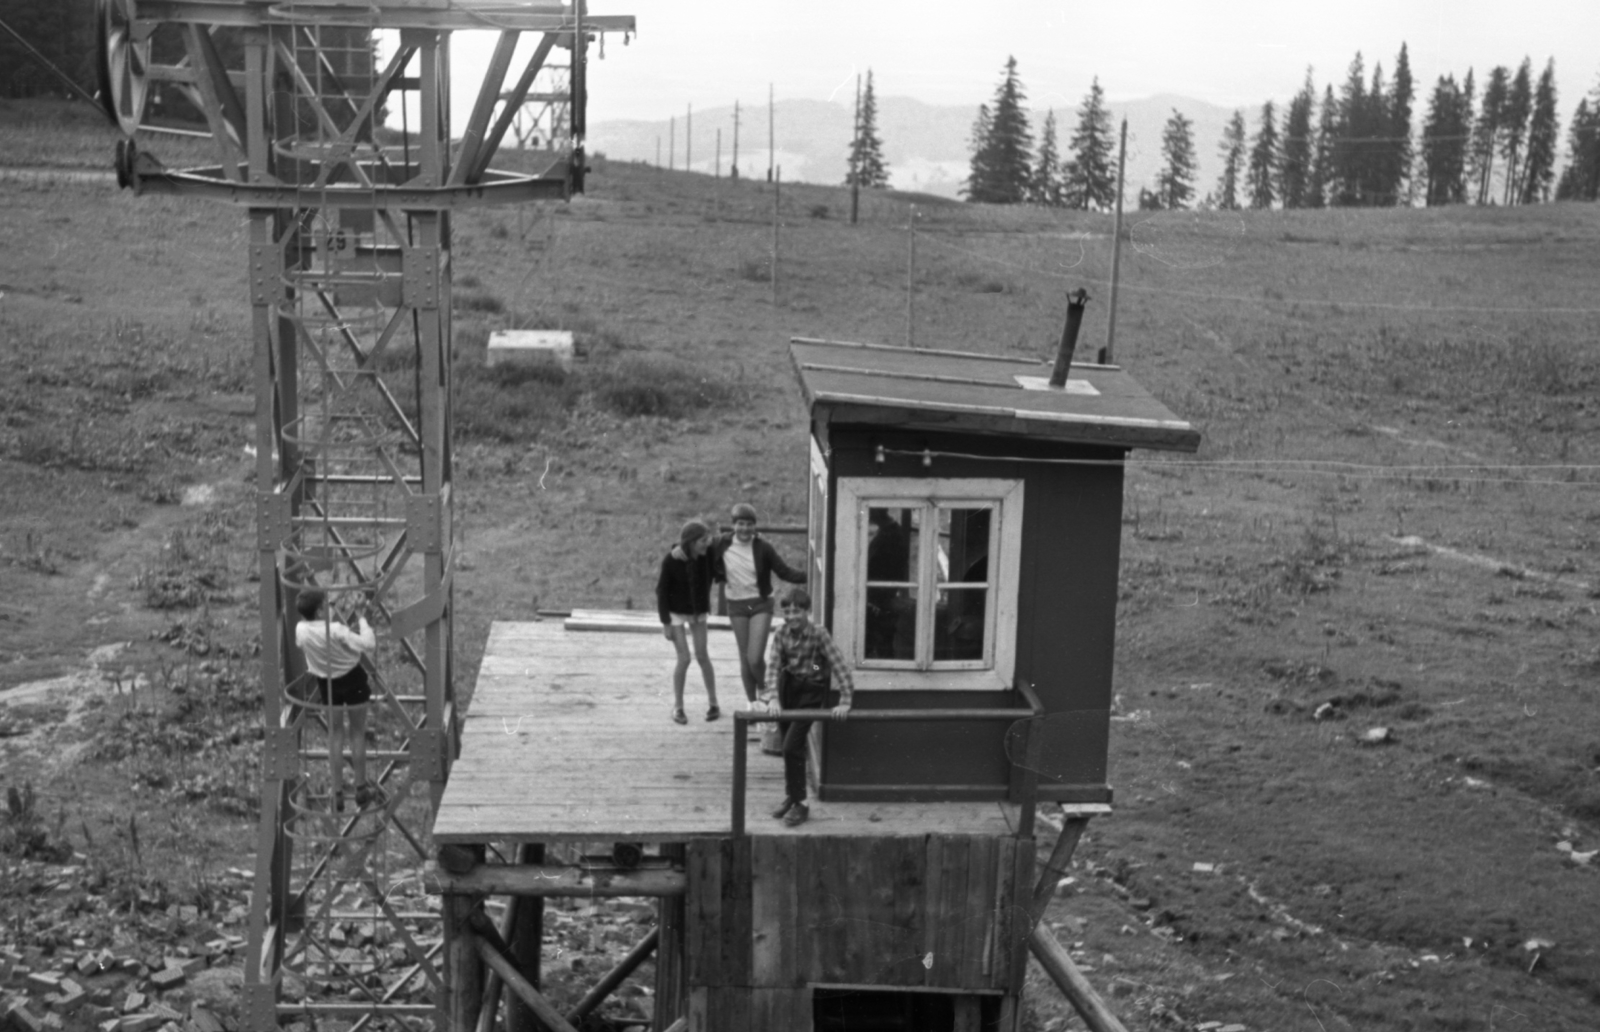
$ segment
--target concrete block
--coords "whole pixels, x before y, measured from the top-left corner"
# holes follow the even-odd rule
[[[187,975],[183,969],[175,967],[166,967],[161,970],[152,972],[149,977],[149,983],[154,990],[159,992],[169,990],[183,984],[187,980]]]
[[[501,330],[491,333],[488,343],[486,363],[488,367],[506,364],[552,364],[569,371],[572,367],[574,352],[573,334],[569,331],[553,330]]]
[[[163,1023],[163,1019],[154,1014],[146,1013],[138,1013],[124,1016],[119,1024],[119,1032],[147,1032],[158,1027]]]
[[[121,1008],[123,1015],[130,1015],[143,1009],[147,1002],[145,994],[137,992],[130,992],[125,998]]]
[[[48,993],[58,991],[60,986],[61,976],[57,973],[49,971],[33,971],[27,977],[25,985],[30,991],[36,991],[42,993]]]
[[[4,1021],[0,1021],[0,1026],[9,1029],[13,1032],[42,1032],[43,1026],[42,1018],[29,1009],[24,1003],[19,1000],[13,1003],[3,1014]]]

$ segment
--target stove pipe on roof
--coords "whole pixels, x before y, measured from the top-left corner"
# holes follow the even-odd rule
[[[1068,295],[1068,306],[1066,319],[1053,371],[1048,385],[1053,388],[1062,388],[1067,380],[1074,351],[1088,296],[1086,290],[1081,288]]]

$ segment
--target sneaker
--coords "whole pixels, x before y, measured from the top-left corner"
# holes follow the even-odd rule
[[[671,719],[678,724],[687,724],[687,719],[686,714],[682,708],[674,708],[671,713]]]
[[[720,708],[716,705],[711,705],[705,715],[705,720],[709,722],[717,720],[721,715]]]
[[[786,797],[775,809],[771,811],[771,817],[775,819],[782,819],[794,806],[796,802],[792,799]]]
[[[782,822],[788,827],[795,827],[805,822],[809,816],[808,806],[803,802],[796,802],[789,809]]]

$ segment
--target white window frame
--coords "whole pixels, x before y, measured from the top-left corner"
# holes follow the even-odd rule
[[[1022,480],[986,478],[840,478],[836,485],[833,637],[852,666],[857,687],[873,690],[1009,690],[1013,683],[1024,492]],[[963,504],[993,508],[989,559],[990,597],[986,612],[985,657],[982,661],[937,661],[923,669],[915,661],[865,660],[865,600],[869,508],[959,507]],[[919,535],[918,578],[918,640],[931,633],[931,619],[936,599],[938,540],[936,520]]]

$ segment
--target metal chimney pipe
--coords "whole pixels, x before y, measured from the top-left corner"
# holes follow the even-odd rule
[[[1081,288],[1068,295],[1068,306],[1066,319],[1053,371],[1049,383],[1050,388],[1063,388],[1068,376],[1086,303],[1089,298],[1086,290]]]

